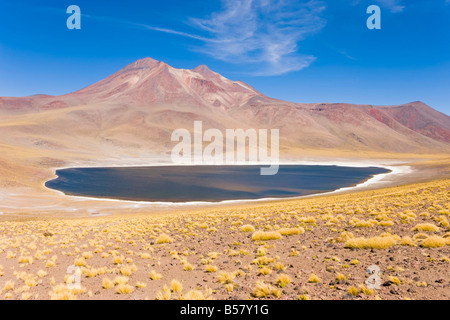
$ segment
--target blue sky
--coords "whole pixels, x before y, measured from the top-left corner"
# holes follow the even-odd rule
[[[342,102],[381,105],[392,105],[421,100],[440,111],[450,115],[450,0],[232,0],[98,1],[31,0],[27,1],[2,1],[0,5],[0,96],[23,96],[41,93],[57,95],[74,91],[100,80],[135,60],[148,56],[166,62],[174,67],[191,69],[203,64],[231,79],[244,81],[271,97],[297,102]],[[382,30],[370,30],[366,27],[367,7],[373,3],[381,7]],[[82,11],[81,30],[67,30],[67,6],[77,4]]]

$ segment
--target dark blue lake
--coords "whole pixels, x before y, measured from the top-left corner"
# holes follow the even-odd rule
[[[68,195],[141,201],[164,202],[179,202],[202,201],[214,202],[226,200],[294,197],[298,196],[325,192],[356,185],[375,175],[390,172],[386,168],[368,167],[364,168],[333,166],[291,165],[281,165],[277,174],[272,176],[260,176],[260,166],[229,166],[168,166],[146,167],[91,168],[76,168],[57,170],[58,178],[47,182],[46,187],[61,191]]]

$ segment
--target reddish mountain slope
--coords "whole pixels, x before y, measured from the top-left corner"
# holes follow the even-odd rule
[[[381,106],[338,104],[300,104],[273,99],[264,95],[245,83],[227,79],[205,66],[200,66],[192,70],[176,69],[164,63],[148,58],[134,62],[103,80],[78,91],[60,96],[37,95],[23,98],[0,98],[0,134],[2,143],[38,148],[52,148],[64,151],[102,152],[119,156],[125,152],[140,153],[151,150],[157,153],[167,153],[171,147],[170,135],[174,129],[182,127],[190,129],[194,120],[204,120],[204,127],[225,128],[280,128],[280,141],[282,150],[296,149],[315,150],[345,150],[355,153],[365,151],[415,153],[450,153],[450,116],[440,113],[420,102],[416,102],[398,106]]]
[[[388,115],[403,125],[410,129],[433,139],[440,140],[446,142],[450,142],[450,117],[437,111],[421,102],[413,102],[405,105],[386,107],[380,107]]]

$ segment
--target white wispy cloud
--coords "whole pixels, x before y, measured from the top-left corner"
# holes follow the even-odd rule
[[[404,10],[405,6],[402,3],[404,2],[401,0],[376,0],[380,5],[385,7],[389,9],[392,13],[401,12]]]
[[[299,43],[306,38],[324,27],[326,22],[320,15],[326,9],[322,1],[314,0],[303,2],[296,0],[222,0],[222,11],[213,13],[209,17],[202,19],[195,18],[189,19],[193,26],[198,28],[209,36],[202,46],[197,46],[197,50],[224,61],[245,64],[253,67],[253,74],[260,75],[277,75],[300,70],[308,66],[315,60],[315,56],[300,54],[299,49]]]
[[[405,8],[405,5],[403,5],[403,0],[372,0],[366,3],[371,4],[377,4],[381,6],[383,8],[385,8],[394,13],[402,12]],[[361,0],[352,0],[352,5],[356,5],[361,3]],[[446,1],[450,1],[450,0],[446,0]]]
[[[316,58],[311,55],[300,54],[299,43],[311,35],[319,31],[325,26],[326,20],[320,16],[325,9],[324,0],[309,0],[305,1],[293,0],[222,0],[222,6],[221,11],[215,12],[205,18],[190,18],[187,23],[192,27],[190,31],[182,31],[107,17],[90,15],[85,17],[99,20],[103,20],[139,28],[176,35],[198,40],[203,44],[194,46],[193,50],[207,54],[217,59],[246,66],[241,72],[254,75],[279,75],[300,70],[309,66]]]

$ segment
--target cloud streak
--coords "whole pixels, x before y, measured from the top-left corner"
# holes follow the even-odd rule
[[[205,18],[190,18],[187,23],[198,32],[188,32],[100,16],[84,15],[89,18],[104,20],[144,29],[176,35],[201,41],[202,45],[195,45],[192,50],[206,54],[216,59],[231,63],[245,66],[245,73],[260,76],[267,76],[280,75],[308,67],[317,58],[299,52],[299,43],[320,30],[325,26],[326,20],[320,16],[326,8],[322,0],[310,0],[306,1],[290,0],[222,0],[222,6],[221,11],[215,12]]]
[[[372,0],[377,4],[378,4],[383,8],[385,8],[394,13],[402,12],[405,8],[403,4],[403,0]],[[361,3],[361,0],[353,0],[353,5],[357,5]],[[450,1],[450,0],[446,0],[446,1]]]
[[[380,5],[385,7],[389,9],[392,13],[402,12],[406,6],[402,5],[402,0],[376,0]]]
[[[325,25],[325,21],[320,14],[326,9],[322,1],[312,0],[305,3],[295,0],[222,0],[222,10],[204,19],[191,18],[190,22],[195,27],[209,35],[203,46],[196,47],[197,50],[220,60],[248,65],[253,68],[252,75],[280,75],[288,72],[300,70],[307,67],[315,60],[315,56],[299,54],[298,44],[309,36],[321,30]]]

